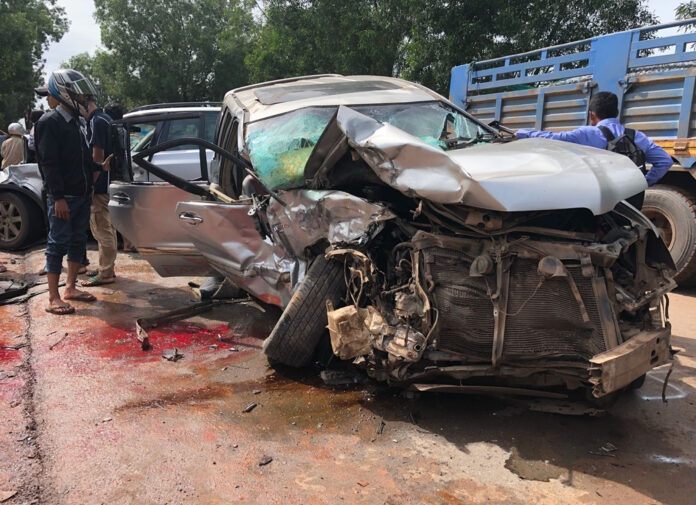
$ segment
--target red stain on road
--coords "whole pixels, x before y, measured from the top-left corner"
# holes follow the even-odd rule
[[[175,322],[158,327],[149,331],[149,339],[153,349],[149,351],[142,351],[135,331],[108,327],[91,332],[87,347],[95,349],[101,357],[112,359],[135,359],[141,361],[151,361],[161,359],[161,350],[175,348],[194,352],[203,350],[210,351],[210,346],[217,345],[219,350],[223,350],[234,346],[226,343],[232,341],[236,335],[225,325],[208,328],[191,322]]]

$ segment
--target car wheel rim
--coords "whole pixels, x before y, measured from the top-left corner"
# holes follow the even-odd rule
[[[667,247],[671,251],[675,241],[675,236],[674,232],[675,226],[673,220],[666,214],[655,208],[649,207],[644,207],[642,210],[643,214],[648,217],[658,230],[660,236]]]
[[[22,219],[18,209],[12,202],[2,201],[0,204],[0,239],[5,242],[9,242],[17,238],[20,234],[22,223]]]

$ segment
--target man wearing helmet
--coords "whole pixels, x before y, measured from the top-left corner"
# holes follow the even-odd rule
[[[47,210],[49,221],[49,230],[46,251],[46,264],[49,292],[49,305],[45,310],[55,314],[71,314],[76,310],[61,298],[58,287],[63,257],[68,256],[68,272],[64,296],[65,300],[94,301],[94,296],[76,288],[76,279],[85,253],[93,187],[94,173],[109,169],[110,157],[101,164],[93,162],[91,151],[80,127],[80,115],[87,110],[87,96],[95,95],[96,91],[92,83],[79,72],[69,69],[62,69],[52,73],[48,82],[48,93],[60,102],[57,107],[43,116],[36,125],[35,138],[40,169],[47,193]]]
[[[2,161],[1,168],[4,169],[9,166],[22,163],[23,159],[23,137],[25,130],[21,124],[16,122],[10,124],[8,128],[8,138],[4,140],[0,149],[0,153],[2,157]]]

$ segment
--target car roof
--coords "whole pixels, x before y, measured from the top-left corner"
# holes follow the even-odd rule
[[[418,84],[396,78],[370,75],[344,76],[335,74],[314,75],[263,83],[235,89],[225,95],[224,103],[237,115],[244,114],[246,123],[282,114],[303,108],[315,106],[359,105],[421,102],[447,99],[433,91]]]
[[[147,116],[167,115],[172,114],[196,112],[208,112],[217,113],[221,110],[221,106],[193,106],[191,107],[172,107],[152,108],[148,108],[140,110],[136,110],[124,114],[123,118],[126,119]]]

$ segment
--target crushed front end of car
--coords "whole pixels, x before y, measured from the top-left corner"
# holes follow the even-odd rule
[[[670,361],[670,328],[667,318],[666,294],[675,287],[671,257],[649,221],[638,211],[621,200],[644,189],[642,174],[625,158],[599,150],[550,141],[480,142],[473,148],[444,150],[342,106],[313,150],[304,172],[309,189],[280,192],[294,205],[268,204],[269,222],[294,239],[295,251],[322,239],[329,244],[325,257],[344,266],[339,273],[346,288],[340,301],[324,299],[332,348],[337,358],[349,360],[376,379],[424,390],[476,387],[522,388],[515,392],[561,389],[586,389],[597,399],[626,388],[652,368]],[[311,204],[330,191],[334,211]],[[350,212],[337,212],[341,201]]]

